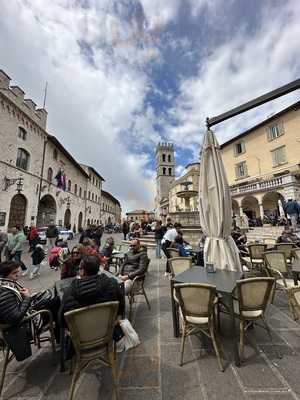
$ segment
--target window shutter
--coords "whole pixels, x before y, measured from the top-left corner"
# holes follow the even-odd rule
[[[234,144],[234,156],[237,156],[237,146],[238,145]]]
[[[284,134],[284,126],[283,122],[282,122],[278,124],[279,126],[279,131],[281,135]]]
[[[274,151],[272,151],[272,158],[273,166],[274,166],[278,165],[277,160],[276,154],[276,150]]]
[[[243,141],[242,140],[241,145],[242,153],[246,152],[245,151],[245,142]]]
[[[243,166],[244,172],[244,176],[247,176],[248,174],[246,161],[245,163],[244,161]]]
[[[270,127],[268,127],[267,130],[267,137],[268,141],[271,141],[272,139],[272,132]]]
[[[237,165],[235,167],[235,172],[236,178],[239,178],[239,169]]]

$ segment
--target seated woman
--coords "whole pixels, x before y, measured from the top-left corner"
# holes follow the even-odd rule
[[[110,258],[111,258],[114,248],[114,244],[115,245],[113,237],[108,237],[106,240],[105,244],[100,253],[103,256],[109,259]]]
[[[175,239],[173,244],[172,247],[176,248],[179,252],[179,256],[184,257],[188,257],[188,254],[184,246],[184,241],[182,237],[182,235],[178,235]]]
[[[21,286],[18,282],[20,275],[20,268],[19,263],[12,261],[7,261],[0,264],[0,324],[16,325],[19,324],[29,311],[32,310],[38,311],[34,304],[34,299],[30,294],[29,290]],[[56,296],[43,303],[42,308],[51,311],[55,325],[54,332],[57,342],[59,342],[59,334],[58,313],[60,306],[60,298]],[[43,323],[45,324],[48,322],[46,317],[43,317]]]
[[[61,279],[64,279],[77,276],[79,272],[79,267],[83,254],[83,249],[84,249],[82,245],[76,245],[78,246],[74,246],[72,250],[70,255],[66,258],[63,264],[61,272]]]

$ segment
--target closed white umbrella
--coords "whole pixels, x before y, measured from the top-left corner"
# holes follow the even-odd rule
[[[204,138],[200,168],[199,195],[199,201],[200,223],[203,231],[207,237],[205,242],[204,251],[204,263],[213,263],[216,269],[235,271],[242,271],[241,267],[238,248],[231,236],[232,221],[231,208],[231,196],[217,140],[213,132],[208,129]]]
[[[281,199],[279,199],[278,202],[279,211],[280,217],[285,218],[285,213],[283,207],[283,205]]]

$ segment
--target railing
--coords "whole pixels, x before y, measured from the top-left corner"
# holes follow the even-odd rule
[[[236,195],[248,193],[267,189],[277,188],[294,182],[295,181],[295,177],[291,175],[286,175],[284,176],[263,181],[254,183],[246,184],[242,186],[231,188],[231,195]]]

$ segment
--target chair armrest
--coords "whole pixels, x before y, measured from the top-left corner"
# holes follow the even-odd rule
[[[144,279],[145,278],[145,274],[141,274],[143,275],[138,275],[133,279],[133,283],[138,280]]]
[[[46,309],[42,310],[36,311],[32,313],[28,316],[22,319],[21,324],[29,321],[36,316],[41,315],[47,315],[49,318],[49,322],[53,323],[53,318],[52,313],[48,310],[44,310]]]

